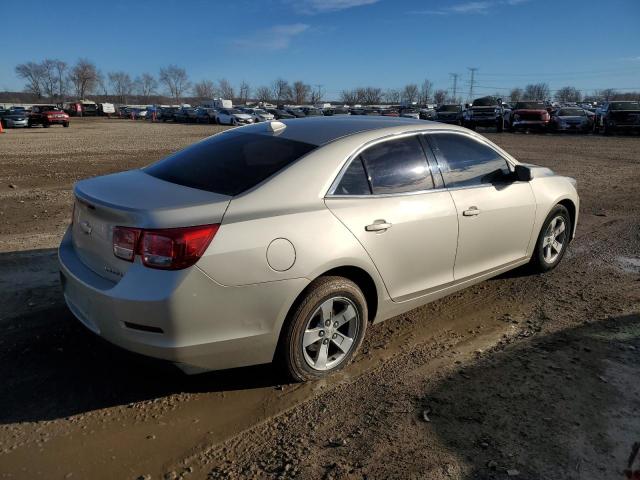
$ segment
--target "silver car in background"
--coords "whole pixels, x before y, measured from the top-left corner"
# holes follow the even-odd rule
[[[229,130],[208,138],[143,169],[83,180],[76,184],[73,220],[59,247],[59,260],[65,300],[71,311],[89,329],[117,345],[136,352],[172,361],[189,373],[264,363],[280,359],[293,379],[301,381],[322,377],[349,364],[369,326],[521,265],[529,264],[541,272],[557,267],[575,233],[579,207],[575,181],[541,167],[520,164],[516,159],[478,134],[456,126],[389,117],[341,116],[266,122]]]

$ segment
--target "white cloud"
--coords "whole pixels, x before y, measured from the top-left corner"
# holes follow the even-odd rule
[[[241,49],[246,49],[276,51],[288,48],[294,38],[308,30],[311,26],[301,23],[294,24],[277,25],[267,29],[263,30],[248,38],[235,40],[232,45]]]
[[[312,14],[334,12],[361,6],[370,5],[376,3],[381,0],[287,0],[299,13]]]
[[[440,9],[422,10],[407,12],[410,14],[437,15],[443,15],[466,14],[470,15],[487,14],[493,9],[500,6],[516,6],[527,2],[531,0],[485,0],[483,1],[471,1],[452,5]]]

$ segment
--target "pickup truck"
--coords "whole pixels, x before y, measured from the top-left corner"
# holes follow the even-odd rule
[[[30,114],[28,118],[28,127],[32,127],[35,125],[42,125],[45,129],[53,125],[61,125],[66,128],[69,127],[69,115],[56,106],[33,106]]]
[[[514,107],[505,119],[505,123],[508,124],[510,131],[525,130],[545,130],[549,127],[551,118],[546,104],[541,101],[524,101],[516,103]]]
[[[618,131],[640,131],[640,102],[636,101],[612,101],[605,104],[596,111],[596,116],[594,124],[594,132],[602,131],[603,135],[609,135]]]
[[[472,130],[476,130],[476,127],[495,127],[498,132],[502,132],[504,128],[504,110],[501,99],[491,96],[474,99],[472,103],[463,113],[463,126]]]

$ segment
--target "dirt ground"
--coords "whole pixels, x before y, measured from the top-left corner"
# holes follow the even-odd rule
[[[99,340],[75,321],[64,305],[59,291],[55,249],[70,217],[71,187],[76,179],[142,166],[220,129],[215,126],[155,124],[125,120],[86,119],[73,122],[71,128],[12,130],[0,136],[0,478],[25,479],[295,478],[308,479],[619,479],[634,442],[640,439],[640,137],[485,134],[522,161],[544,165],[577,178],[582,204],[577,236],[558,269],[541,276],[520,269],[370,328],[362,350],[353,365],[326,381],[288,385],[270,365],[187,377],[170,365],[130,354]]]

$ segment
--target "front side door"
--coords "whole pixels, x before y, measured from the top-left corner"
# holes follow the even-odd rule
[[[536,206],[534,195],[529,182],[515,181],[507,161],[495,150],[488,145],[466,134],[450,132],[430,134],[426,136],[437,158],[445,183],[451,194],[457,210],[459,227],[458,246],[454,270],[454,277],[456,281],[494,269],[522,259],[526,256],[535,218]]]
[[[453,269],[455,258],[458,229],[455,205],[448,191],[435,188],[434,179],[420,139],[414,135],[386,140],[369,147],[352,160],[339,182],[325,201],[327,206],[358,240],[367,252],[378,270],[392,299],[399,302],[421,294],[453,281]]]

